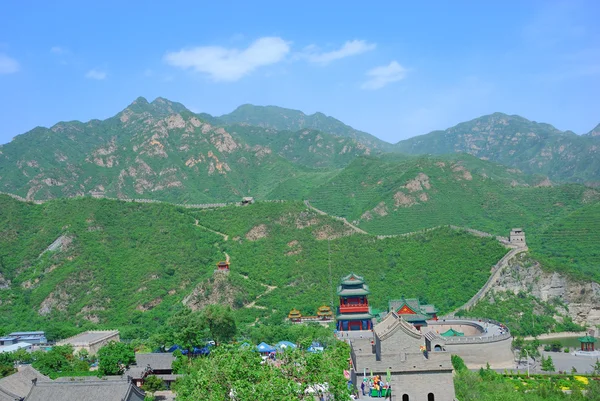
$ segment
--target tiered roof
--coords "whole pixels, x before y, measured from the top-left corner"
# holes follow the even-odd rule
[[[337,290],[337,296],[357,296],[366,295],[370,294],[369,287],[365,283],[364,278],[353,273],[349,274],[349,275],[342,278]]]
[[[578,338],[578,340],[582,343],[595,343],[597,340],[593,336],[587,335],[586,336]]]

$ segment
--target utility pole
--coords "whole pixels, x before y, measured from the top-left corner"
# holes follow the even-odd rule
[[[331,262],[331,254],[330,243],[330,239],[328,236],[328,258],[329,274],[330,294],[330,305],[332,309],[332,313],[333,311],[334,306],[333,287],[332,277]]]
[[[529,367],[529,354],[528,352],[524,347],[523,350],[526,354],[527,370],[527,376],[529,379],[530,374]]]

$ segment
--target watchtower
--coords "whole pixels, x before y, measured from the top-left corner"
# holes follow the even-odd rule
[[[342,279],[339,287],[337,293],[340,298],[340,302],[338,310],[337,321],[337,328],[339,331],[358,330],[369,330],[373,329],[372,322],[373,315],[371,315],[367,297],[370,292],[368,287],[365,283],[363,277],[356,275],[352,273]]]
[[[219,261],[217,265],[217,271],[225,272],[229,272],[230,270],[230,265],[228,261]]]
[[[521,247],[525,247],[526,245],[525,237],[525,233],[522,228],[513,228],[510,233],[510,238],[509,238],[511,245],[513,245]]]

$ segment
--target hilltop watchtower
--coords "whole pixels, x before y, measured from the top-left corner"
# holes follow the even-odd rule
[[[510,238],[509,236],[510,244],[513,245],[521,247],[525,247],[526,245],[525,237],[525,233],[522,228],[513,228],[510,233]]]
[[[226,272],[228,273],[230,270],[230,265],[228,261],[221,261],[217,263],[217,271]]]
[[[368,302],[369,288],[365,283],[363,277],[356,275],[354,273],[342,278],[337,291],[340,301],[336,318],[337,322],[337,328],[339,331],[362,330],[370,330],[373,328],[372,323],[373,316],[370,312],[370,308]]]

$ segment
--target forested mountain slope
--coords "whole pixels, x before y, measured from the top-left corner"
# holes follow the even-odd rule
[[[447,224],[463,226],[505,236],[512,227],[523,227],[529,233],[539,232],[558,218],[589,204],[597,203],[600,199],[599,191],[575,184],[550,186],[540,177],[532,177],[501,165],[483,161],[468,155],[460,155],[387,162],[379,158],[358,158],[346,168],[310,193],[309,198],[314,206],[331,214],[347,218],[369,233],[391,235],[414,231]]]
[[[311,115],[307,115],[301,111],[274,106],[259,106],[246,104],[239,107],[231,113],[217,117],[226,124],[242,124],[273,129],[281,131],[296,131],[306,129],[311,129],[320,131],[338,136],[351,138],[369,147],[382,151],[391,151],[392,145],[379,139],[372,135],[355,129],[334,118],[318,112]]]
[[[548,124],[532,122],[520,116],[495,113],[462,123],[442,131],[435,131],[428,134],[411,138],[395,144],[396,151],[412,154],[435,154],[467,153],[482,159],[496,162],[515,167],[528,174],[541,174],[547,176],[553,181],[567,181],[600,185],[600,138],[595,134],[596,130],[592,130],[589,134],[580,136],[570,131],[561,131]]]
[[[0,326],[5,330],[45,329],[56,335],[89,328],[120,328],[124,337],[143,336],[153,330],[186,302],[189,306],[212,302],[233,305],[241,323],[269,319],[280,323],[293,306],[306,314],[313,314],[318,306],[335,302],[333,290],[339,278],[351,272],[364,275],[371,285],[373,307],[384,310],[390,298],[419,296],[422,300],[435,303],[443,311],[449,311],[469,299],[487,279],[490,269],[507,251],[495,241],[444,228],[414,237],[379,240],[372,236],[358,234],[338,221],[311,211],[301,202],[266,203],[209,210],[184,209],[166,204],[149,204],[85,198],[52,201],[39,205],[20,202],[6,196],[0,196]],[[215,263],[230,256],[231,272],[224,281],[213,276]]]
[[[264,198],[278,186],[285,185],[286,180],[294,180],[293,186],[302,194],[330,170],[344,166],[357,156],[370,154],[373,149],[355,140],[312,130],[280,132],[263,128],[241,126],[223,127],[213,125],[203,120],[180,104],[159,98],[150,103],[143,98],[139,98],[116,116],[103,121],[95,120],[84,123],[75,121],[59,123],[49,129],[40,127],[17,137],[10,143],[0,147],[0,191],[19,195],[28,199],[45,199],[88,195],[94,193],[121,198],[148,198],[183,203],[207,203],[239,200],[243,195]]]

